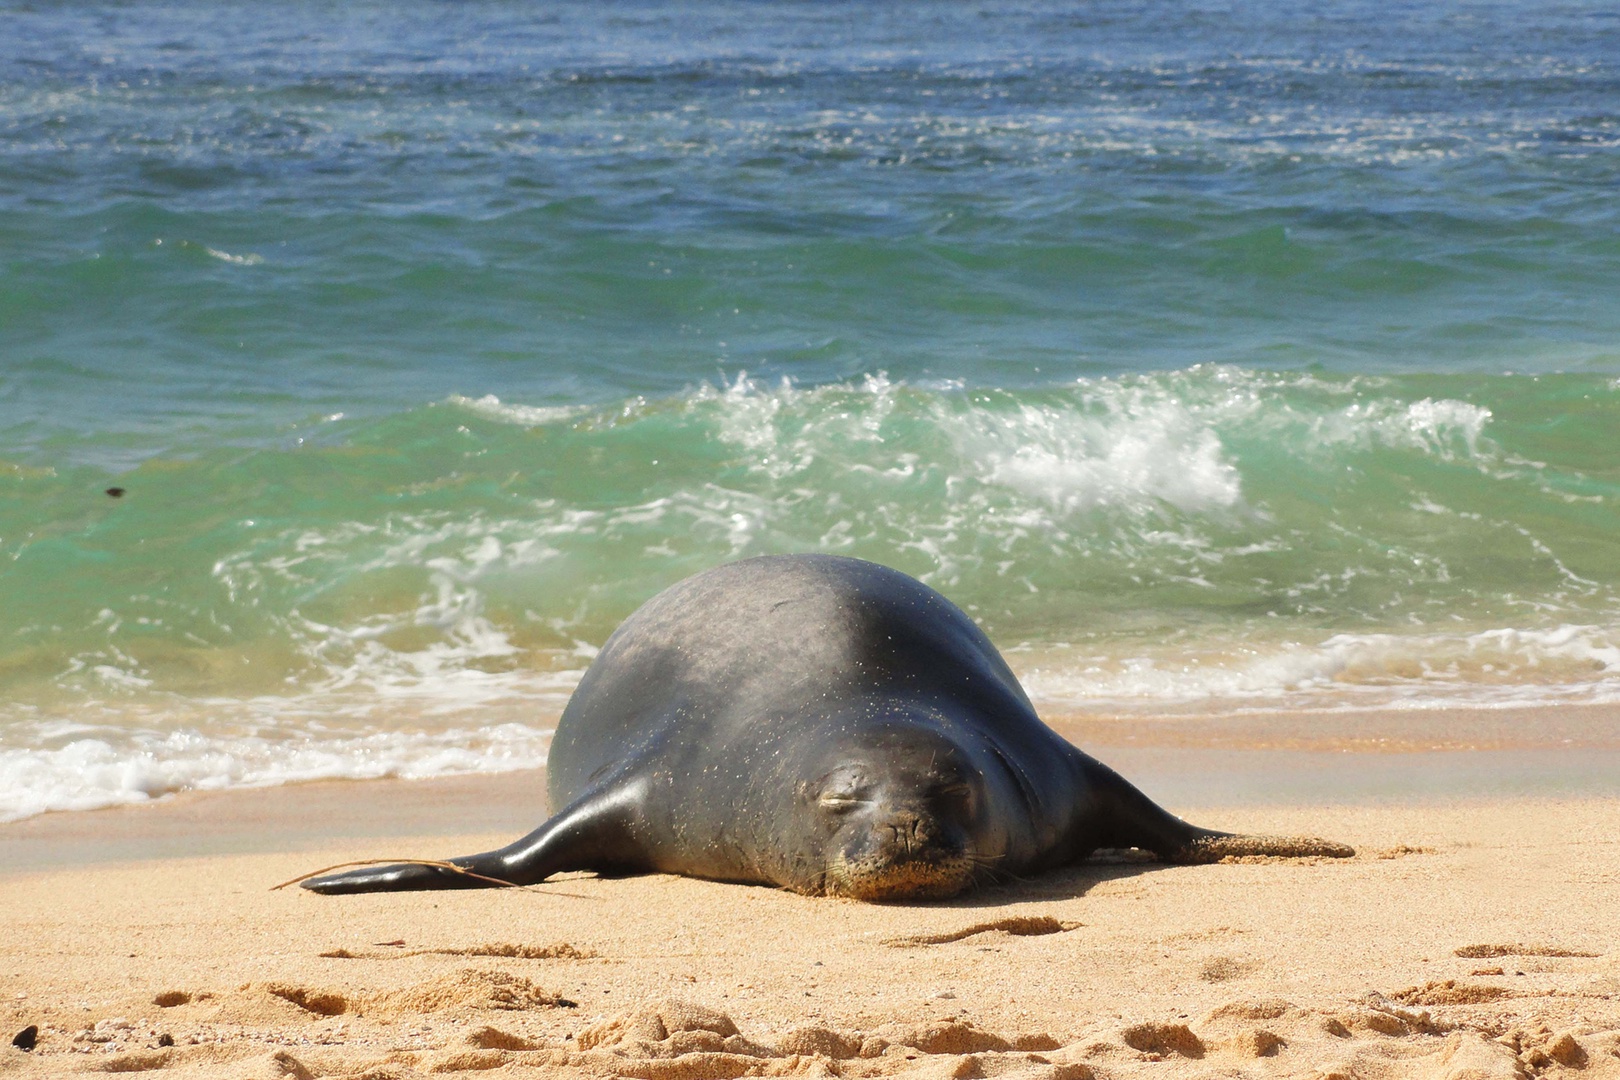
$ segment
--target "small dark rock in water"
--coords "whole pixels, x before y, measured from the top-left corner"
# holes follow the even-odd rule
[[[126,493],[126,488],[114,486],[106,489],[105,493],[109,496],[115,498],[121,497]]]
[[[38,1030],[37,1025],[29,1025],[17,1034],[12,1041],[12,1045],[24,1051],[32,1051],[37,1044]]]
[[[171,1047],[175,1045],[175,1041],[172,1035],[166,1033],[159,1036],[157,1043],[158,1047]]]

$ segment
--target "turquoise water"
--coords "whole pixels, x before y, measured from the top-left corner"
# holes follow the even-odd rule
[[[886,561],[936,585],[982,621],[1045,708],[1275,708],[1615,700],[1620,676],[1620,19],[1599,5],[1332,3],[1301,12],[1266,3],[613,5],[184,3],[0,5],[0,691],[0,818],[146,798],[181,788],[526,767],[542,760],[548,729],[583,665],[618,621],[661,587],[721,560],[820,549]]]

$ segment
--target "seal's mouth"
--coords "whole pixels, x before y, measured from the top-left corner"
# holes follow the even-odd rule
[[[960,854],[931,858],[923,857],[894,862],[876,856],[852,861],[840,857],[829,864],[824,883],[824,894],[868,901],[885,901],[942,899],[957,895],[970,887],[974,879],[974,862],[968,855]]]

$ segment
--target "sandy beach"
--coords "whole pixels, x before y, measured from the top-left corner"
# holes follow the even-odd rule
[[[1620,22],[1604,2],[838,3],[0,0],[0,1080],[111,1074],[227,1080],[472,1076],[716,1080],[753,1076],[1189,1080],[1620,1079]],[[359,864],[446,859],[513,847],[487,864],[528,887],[319,896],[298,882]],[[944,901],[875,903],[664,875],[606,878],[557,867],[670,868],[875,897],[977,888]],[[1165,809],[1237,842],[1177,827],[1032,725],[1025,707]],[[1102,840],[1223,862],[1175,866],[1120,849],[1035,877]]]
[[[1611,717],[1597,709],[1531,726],[1487,714],[1363,717],[1344,729],[1401,741],[1402,724],[1430,732],[1430,749],[1332,749],[1334,725],[1318,717],[1137,721],[1066,717],[1055,724],[1191,820],[1239,831],[1322,834],[1355,845],[1356,858],[1172,867],[1113,858],[940,903],[880,906],[662,876],[609,880],[574,874],[528,889],[325,898],[271,885],[345,859],[454,854],[496,845],[540,819],[542,778],[533,773],[413,783],[329,784],[181,797],[150,807],[40,817],[0,828],[0,907],[11,944],[1,973],[8,1032],[38,1027],[37,1046],[0,1052],[0,1072],[22,1078],[106,1071],[229,1077],[397,1077],[449,1073],[697,1078],[753,1075],[1497,1077],[1555,1075],[1620,1076],[1620,793],[1613,789]],[[1560,765],[1578,781],[1557,797],[1525,794]],[[1516,745],[1486,737],[1495,729],[1543,732]]]

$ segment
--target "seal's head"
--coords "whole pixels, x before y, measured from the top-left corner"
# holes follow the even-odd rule
[[[806,890],[870,901],[945,898],[969,889],[988,856],[976,841],[986,810],[985,781],[960,748],[936,731],[901,728],[868,733],[843,747],[827,769],[799,786],[800,801],[819,835],[824,870]]]

